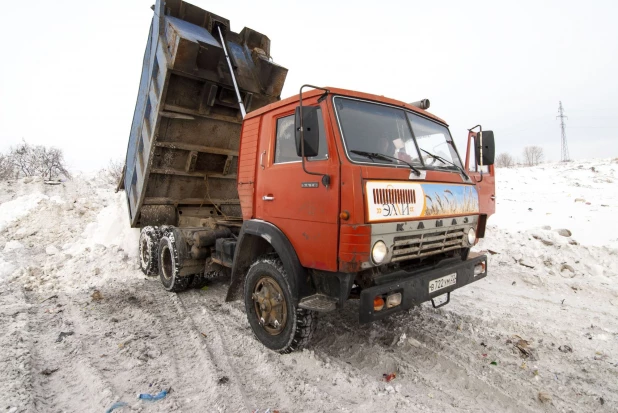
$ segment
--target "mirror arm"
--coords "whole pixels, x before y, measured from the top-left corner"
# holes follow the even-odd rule
[[[326,174],[311,172],[306,169],[304,150],[304,136],[303,115],[303,111],[302,94],[303,88],[308,87],[325,91],[325,93],[317,100],[320,102],[331,92],[327,89],[307,84],[301,86],[299,94],[300,104],[300,110],[299,108],[300,116],[300,127],[301,161],[304,172],[310,175],[322,176],[322,184],[326,187],[330,186],[330,176]]]
[[[471,132],[474,129],[478,127],[479,129],[479,134],[478,132],[479,137],[480,149],[479,154],[480,160],[480,164],[478,164],[480,167],[479,172],[480,170],[480,180],[477,182],[482,182],[483,180],[483,155],[482,150],[483,152],[482,139],[482,127],[481,125],[477,125],[472,128],[468,130]]]

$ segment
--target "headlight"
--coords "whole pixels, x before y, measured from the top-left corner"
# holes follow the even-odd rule
[[[374,245],[372,249],[372,258],[374,262],[374,263],[379,264],[383,262],[387,254],[387,248],[384,242],[382,241],[377,241]]]
[[[476,240],[476,232],[475,228],[470,228],[468,232],[467,238],[470,245],[474,245],[474,244]]]

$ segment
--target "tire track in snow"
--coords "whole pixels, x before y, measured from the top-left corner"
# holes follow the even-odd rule
[[[37,298],[33,297],[33,306],[38,307],[34,314],[32,326],[36,343],[32,353],[32,370],[34,402],[35,411],[45,412],[52,411],[80,411],[87,405],[93,410],[102,409],[111,404],[118,396],[118,391],[95,364],[87,342],[79,337],[87,338],[87,334],[81,322],[82,318],[70,298],[60,297],[50,303],[48,308],[62,305],[62,312],[51,315],[45,311],[44,306],[40,306]],[[72,335],[64,337],[59,343],[59,331],[73,331]],[[50,374],[42,374],[44,370],[56,371]]]
[[[0,349],[0,384],[4,396],[0,408],[8,410],[16,409],[20,412],[32,410],[33,398],[32,389],[33,385],[32,352],[33,342],[32,307],[28,304],[21,286],[2,283],[0,287]]]
[[[417,393],[420,383],[425,387],[422,391],[430,391],[431,398],[437,398],[457,409],[493,412],[498,411],[515,412],[528,411],[529,407],[522,405],[521,401],[505,392],[470,368],[469,346],[466,339],[460,336],[444,337],[444,341],[449,341],[452,346],[445,351],[436,337],[444,336],[443,323],[431,322],[417,325],[417,315],[411,312],[395,316],[368,326],[359,326],[357,321],[358,307],[357,303],[349,303],[340,314],[332,313],[328,316],[329,330],[320,333],[321,338],[315,345],[315,351],[321,350],[332,357],[336,355],[347,362],[361,366],[365,363],[384,366],[385,373],[398,370],[401,375],[396,379],[403,387],[402,391],[412,395]],[[351,350],[337,348],[330,336],[335,335],[342,330],[341,323],[355,328],[356,333],[344,333],[345,341],[352,343]],[[400,347],[397,343],[406,330],[409,337],[418,338],[416,345],[410,345],[406,338]]]
[[[368,394],[376,394],[379,398],[380,388],[385,384],[378,381],[375,376],[371,377],[361,374],[347,364],[339,365],[336,360],[325,361],[315,357],[313,352],[308,351],[284,355],[273,352],[265,348],[256,340],[249,327],[244,313],[237,303],[223,303],[226,285],[213,285],[205,294],[198,291],[180,295],[181,299],[199,321],[209,326],[210,331],[216,334],[217,347],[221,345],[225,352],[232,370],[242,369],[246,377],[243,381],[243,385],[249,388],[255,399],[261,402],[254,407],[269,407],[293,411],[302,411],[302,406],[311,406],[311,411],[331,411],[335,409],[368,409],[373,404],[375,409],[387,405],[393,408],[408,408],[412,401],[403,396],[393,395],[387,398],[370,402],[366,399]],[[200,308],[207,308],[206,315],[199,311]]]
[[[202,295],[197,291],[190,291],[178,296],[181,302],[192,319],[193,323],[198,324],[208,332],[206,341],[214,357],[220,360],[226,367],[227,375],[231,381],[240,387],[250,400],[249,411],[260,408],[278,406],[282,405],[280,398],[282,396],[284,405],[293,405],[287,396],[285,390],[276,379],[275,375],[265,369],[258,369],[252,368],[252,363],[237,363],[239,358],[246,359],[247,340],[254,339],[246,334],[248,325],[243,329],[242,321],[235,317],[231,321],[228,316],[226,321],[219,321],[222,314],[228,313],[228,308],[222,308],[226,305],[219,302],[224,296],[224,289],[216,288],[221,286],[212,286],[206,295]],[[260,354],[256,355],[258,359],[265,355],[267,360],[275,357],[268,349],[263,348]],[[246,374],[249,368],[252,374]],[[237,337],[240,331],[242,337]]]
[[[233,411],[245,411],[249,409],[246,396],[241,388],[235,382],[219,384],[219,379],[229,375],[219,356],[218,352],[211,347],[205,339],[182,302],[181,295],[167,292],[156,282],[149,283],[147,288],[149,297],[153,300],[153,305],[147,309],[157,308],[156,314],[150,313],[158,319],[161,327],[159,331],[163,333],[166,339],[164,347],[174,354],[168,360],[174,367],[175,377],[167,377],[182,406],[182,411],[204,411],[205,403],[209,410],[217,410],[222,412]],[[182,401],[197,393],[202,397],[198,404],[187,404]]]

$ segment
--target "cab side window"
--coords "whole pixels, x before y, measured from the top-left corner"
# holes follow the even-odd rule
[[[296,153],[296,147],[294,129],[295,116],[294,114],[277,119],[276,132],[276,137],[274,163],[279,163],[300,162],[301,158]],[[328,152],[323,121],[321,113],[321,109],[318,109],[319,129],[319,154],[315,157],[306,158],[310,161],[321,160],[328,159]]]

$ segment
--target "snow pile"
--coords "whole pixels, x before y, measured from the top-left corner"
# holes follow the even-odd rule
[[[24,247],[20,242],[15,240],[10,240],[12,241],[7,242],[4,248],[4,252],[8,252],[20,249]]]
[[[49,197],[41,193],[36,192],[31,194],[22,196],[10,201],[0,204],[0,232],[4,230],[8,224],[25,216],[38,205],[40,201],[49,199]]]
[[[490,219],[489,223],[508,230],[517,231],[548,226],[558,229],[567,228],[572,232],[574,239],[585,245],[606,246],[618,248],[618,175],[618,161],[610,159],[562,163],[551,163],[529,168],[497,169],[497,213]]]
[[[607,247],[601,247],[581,245],[572,238],[561,235],[556,231],[548,228],[514,232],[502,230],[495,226],[490,226],[487,230],[486,236],[474,249],[490,254],[490,264],[497,264],[501,266],[518,266],[526,268],[527,282],[536,283],[545,283],[556,277],[592,281],[596,284],[607,283],[613,283],[612,279],[618,275],[618,249]],[[560,283],[559,279],[554,281]]]
[[[111,203],[100,211],[93,222],[87,225],[82,235],[84,239],[82,243],[76,244],[79,247],[93,247],[98,244],[108,247],[115,245],[127,252],[130,257],[135,258],[138,256],[139,229],[130,228],[128,210],[124,192],[120,192],[111,196]]]
[[[25,288],[39,293],[86,290],[121,278],[134,269],[136,261],[139,230],[130,228],[124,193],[114,193],[111,187],[103,187],[96,178],[79,177],[60,186],[49,186],[40,181],[26,178],[13,183],[5,183],[8,196],[14,195],[14,199],[6,200],[0,204],[0,210],[6,213],[1,216],[5,224],[0,230],[0,276],[4,279],[17,277],[21,279]]]
[[[1,282],[5,279],[12,273],[15,268],[14,265],[6,261],[1,257],[0,258],[0,282]]]

